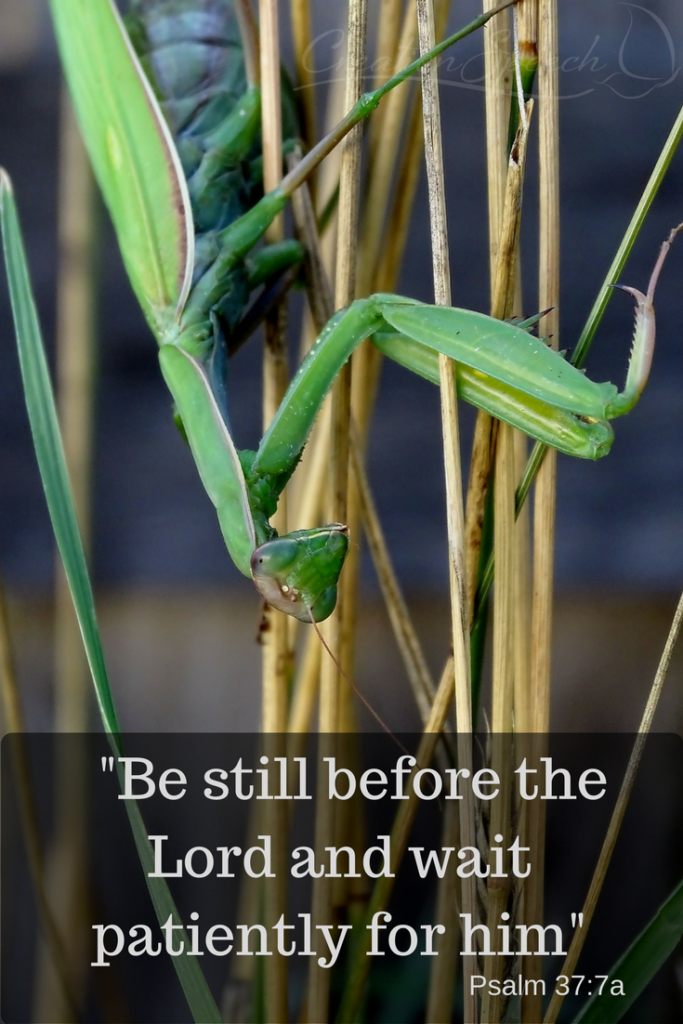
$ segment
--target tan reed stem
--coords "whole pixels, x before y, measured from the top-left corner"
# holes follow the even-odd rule
[[[576,929],[561,972],[571,977],[577,965],[614,850],[623,819],[653,720],[683,621],[683,593],[679,600],[649,695],[604,841],[583,907],[583,923],[581,928]],[[564,998],[554,991],[544,1019],[544,1024],[554,1024],[560,1011]]]
[[[417,635],[393,569],[369,483],[361,459],[357,432],[352,431],[352,451],[355,480],[361,474],[359,489],[365,529],[398,646],[424,722],[434,695],[434,685]],[[320,332],[333,313],[333,299],[320,252],[320,243],[308,194],[305,186],[293,196],[293,210],[297,234],[307,250],[310,267],[308,293],[316,330]],[[313,482],[305,492],[296,520],[299,528],[313,527],[318,522],[323,471],[327,466],[327,438],[329,434],[329,407],[325,407],[308,474]],[[295,687],[290,718],[290,732],[310,721],[308,715],[317,690],[317,682],[311,674],[314,663],[308,643],[303,666]]]
[[[525,756],[530,759],[534,756],[534,746],[528,742],[531,729],[530,659],[532,590],[531,583],[530,518],[529,503],[525,502],[518,515],[515,527],[514,566],[514,727],[517,734],[515,745],[515,763],[520,764]],[[519,95],[525,90],[529,92],[537,71],[538,59],[537,36],[538,0],[524,0],[513,17],[517,35],[515,54],[515,75],[517,90],[517,104],[511,104],[510,125],[518,118]],[[526,880],[513,879],[512,906],[516,909],[510,924],[514,927],[534,922],[527,919]],[[528,847],[528,806],[517,793],[513,809],[517,823],[516,833],[522,847]],[[528,449],[528,438],[519,431],[515,431],[514,440],[515,456],[515,480],[519,481],[526,464]],[[521,290],[521,274],[518,267],[516,294],[513,312],[520,315],[524,312]]]
[[[342,140],[367,114],[366,104],[359,104],[356,108],[348,112],[341,120],[302,160],[298,166],[282,180],[281,196],[289,197],[307,179],[311,172],[315,168],[331,153]],[[400,76],[403,83],[427,63],[434,60],[458,39],[464,37],[462,33],[469,34],[477,27],[481,27],[503,10],[519,2],[519,0],[503,0],[497,7],[475,19],[460,32],[443,40],[435,49],[435,55],[423,54],[400,71]],[[390,92],[395,91],[396,86],[393,82],[380,87],[380,94],[374,98],[377,103]]]
[[[407,106],[411,92],[411,86],[404,83],[393,90],[385,100],[380,123],[371,126],[371,149],[372,163],[367,187],[365,215],[359,245],[359,295],[369,294],[382,243],[386,213],[396,166]],[[417,41],[417,28],[413,9],[410,4],[404,18],[397,52],[386,56],[394,61],[391,73],[398,71],[404,65],[406,56],[412,60]]]
[[[357,239],[360,196],[360,167],[362,136],[358,127],[349,133],[342,144],[335,286],[335,307],[348,306],[355,296]],[[319,755],[333,756],[336,749],[335,734],[343,728],[340,718],[342,685],[339,667],[345,660],[342,640],[344,632],[344,588],[340,585],[337,610],[324,624],[323,633],[335,659],[324,658],[321,669],[319,730],[322,735]],[[330,457],[331,519],[337,522],[345,522],[347,505],[351,369],[347,365],[336,378],[332,395],[332,423]],[[348,14],[345,110],[351,109],[362,93],[365,58],[367,15],[367,0],[350,0]],[[307,1010],[308,1020],[322,1023],[328,1020],[330,972],[321,967],[315,957],[309,968]],[[336,845],[336,826],[333,802],[328,799],[324,787],[320,784],[317,795],[315,839],[316,856],[320,863],[326,863],[326,848]],[[333,917],[333,884],[326,872],[313,882],[312,925],[330,925]]]
[[[375,76],[372,88],[376,88],[388,80],[396,66],[397,52],[403,21],[402,17],[404,6],[404,0],[381,0],[378,19],[377,41],[374,60]]]
[[[493,641],[493,691],[491,729],[491,767],[500,781],[500,793],[491,805],[489,843],[508,848],[510,844],[512,770],[508,737],[512,730],[514,667],[513,657],[515,484],[514,467],[513,428],[501,422],[499,429],[496,454],[494,498],[494,548],[496,556],[496,574]],[[504,958],[498,955],[501,915],[507,911],[510,887],[508,878],[489,877],[487,884],[488,901],[487,926],[491,935],[491,955],[485,958],[484,973],[488,982],[502,980],[505,964]],[[484,1024],[499,1024],[501,1012],[500,991],[492,995],[488,983],[482,994],[480,1021]]]
[[[277,0],[259,0],[264,188],[267,192],[277,187],[282,177],[281,79],[278,10]],[[264,753],[274,767],[274,757],[286,755],[286,733],[288,721],[287,686],[290,665],[286,616],[268,607],[265,611],[261,639],[263,647],[263,711]],[[271,801],[264,806],[264,831],[271,836],[275,879],[269,879],[263,890],[264,921],[267,928],[272,929],[287,909],[287,811],[285,802]],[[285,329],[286,304],[280,303],[265,322],[263,421],[265,427],[269,425],[278,408],[286,390],[288,374]],[[288,1018],[287,974],[288,962],[284,956],[275,953],[264,965],[265,1003],[266,1020],[274,1024],[284,1024]],[[287,512],[283,494],[273,523],[281,534],[287,532]],[[266,234],[267,241],[274,242],[282,239],[284,230],[283,220],[280,216],[271,226]]]
[[[91,513],[90,504],[93,433],[94,309],[93,255],[94,237],[93,207],[95,194],[91,170],[68,94],[64,86],[61,103],[60,201],[59,206],[59,267],[57,305],[57,374],[60,426],[80,530],[87,548],[89,542]],[[89,674],[70,591],[59,558],[57,564],[55,622],[55,728],[57,732],[82,732],[88,729]]]
[[[292,197],[292,209],[296,233],[306,252],[307,322],[304,326],[302,340],[310,336],[310,342],[305,347],[306,351],[334,313],[334,299],[310,193],[305,183]],[[330,446],[331,414],[331,402],[328,397],[325,402],[304,452],[302,462],[296,475],[292,505],[294,509],[292,520],[299,529],[308,529],[318,525],[321,517],[326,478],[328,471],[328,454]],[[288,160],[290,170],[301,157],[297,150]],[[298,620],[292,620],[294,631],[289,641],[294,647],[294,638],[298,630]]]
[[[364,529],[396,640],[401,653],[413,694],[423,723],[427,721],[435,693],[435,686],[423,652],[422,646],[409,614],[402,591],[395,573],[360,452],[356,432],[352,431],[351,455],[353,468],[359,492]]]
[[[437,921],[445,926],[446,932],[437,940],[438,956],[431,962],[426,1021],[438,1021],[450,1019],[459,966],[457,956],[460,940],[459,904],[457,899],[458,881],[454,863],[449,862],[448,868],[438,883],[435,910]],[[394,249],[402,255],[407,241],[410,214],[418,181],[420,160],[425,141],[422,125],[423,116],[421,97],[416,97],[408,128],[405,157],[398,177],[394,212],[390,220],[387,241],[377,273],[377,291],[394,290],[400,262],[394,264]],[[458,809],[449,805],[445,810],[442,835],[444,846],[460,847],[460,814]],[[435,6],[436,36],[441,39],[445,33],[450,4],[442,1]]]
[[[540,199],[539,252],[539,309],[554,307],[538,328],[541,334],[552,335],[553,348],[559,345],[560,229],[559,186],[559,137],[557,4],[555,0],[540,0],[538,29],[539,177]],[[556,452],[549,449],[537,477],[534,502],[533,581],[530,670],[531,729],[537,735],[537,757],[544,756],[550,722],[550,695],[552,640],[552,602],[554,555]],[[527,816],[529,858],[534,867],[525,892],[525,916],[528,923],[542,923],[544,914],[545,804],[541,801],[532,801],[528,809]],[[530,992],[522,998],[522,1024],[537,1024],[542,1015],[541,996]],[[529,956],[525,972],[529,979],[536,980],[541,976],[540,957]]]
[[[463,541],[464,529],[459,433],[454,363],[445,357],[439,356],[446,482],[453,648],[454,653],[458,764],[460,769],[472,770],[472,724],[469,635]],[[422,69],[422,92],[430,213],[435,299],[436,305],[450,305],[450,280],[440,110],[435,64],[431,62]],[[422,54],[434,46],[435,36],[433,0],[417,0],[419,41]],[[474,802],[469,788],[460,804],[460,828],[463,845],[475,845]],[[477,1024],[476,1003],[471,988],[472,962],[464,964],[464,1024]],[[469,914],[473,922],[476,914],[476,895],[475,878],[463,879],[461,906],[464,914]]]
[[[25,724],[14,662],[10,626],[3,584],[0,578],[0,692],[2,719],[2,733],[25,733]]]
[[[519,45],[519,57],[522,68],[522,77],[526,80],[531,75],[533,79],[537,71],[538,63],[538,0],[522,0],[517,9]]]
[[[448,862],[443,878],[439,880],[435,909],[435,920],[445,928],[445,933],[436,937],[435,947],[437,954],[432,963],[425,1021],[430,1022],[451,1021],[453,1000],[458,974],[458,950],[461,938],[458,902],[456,896],[458,886],[457,863],[452,856]],[[456,851],[461,847],[459,813],[457,806],[449,800],[443,813],[442,848],[451,847]]]
[[[389,109],[392,94],[378,110],[370,123],[370,143],[363,222],[359,244],[359,266],[356,294],[362,296],[372,290],[372,277],[375,267],[372,255],[368,255],[368,248],[380,243],[387,203],[390,195],[394,168],[385,160],[389,150],[398,146],[401,133],[403,105],[394,120]],[[351,405],[358,432],[358,439],[363,458],[370,415],[376,391],[377,373],[380,362],[379,354],[367,340],[352,356],[352,388]],[[355,654],[354,625],[357,617],[358,595],[358,577],[362,547],[359,541],[351,546],[342,583],[345,608],[344,635],[345,671],[352,672]],[[381,9],[377,57],[385,63],[385,68],[377,72],[375,82],[377,86],[385,82],[397,66],[398,59],[396,52],[402,5],[389,1]],[[349,481],[347,521],[351,536],[360,538],[361,509],[356,479],[353,475]],[[350,717],[352,709],[347,700],[343,717]]]
[[[334,300],[322,253],[314,209],[308,184],[304,183],[291,198],[295,232],[304,249],[304,274],[308,304],[308,320],[316,326],[316,336],[334,313]],[[325,402],[303,454],[303,459],[296,476],[298,486],[291,497],[289,508],[295,510],[289,520],[296,523],[298,529],[307,529],[317,526],[320,520],[324,483],[328,468],[328,455],[330,440],[330,399]],[[288,634],[290,651],[294,651],[301,623],[290,617]],[[299,146],[287,158],[288,169],[292,169],[302,159]]]
[[[441,676],[428,721],[425,725],[416,757],[416,763],[412,770],[404,791],[408,799],[402,800],[395,817],[390,838],[390,876],[383,876],[375,883],[365,917],[365,924],[369,923],[375,913],[386,909],[393,887],[393,880],[403,857],[411,827],[420,802],[415,793],[413,782],[416,773],[422,768],[428,767],[431,763],[453,699],[454,685],[454,663],[452,655],[447,661]],[[369,931],[363,927],[359,932],[359,941],[354,950],[352,963],[336,1020],[338,1024],[345,1024],[356,1017],[370,965],[370,960],[366,954],[370,943]]]
[[[31,779],[28,752],[25,739],[25,725],[14,664],[10,628],[3,583],[0,578],[0,694],[3,730],[9,733],[10,755],[18,808],[25,845],[29,872],[37,909],[38,919],[56,973],[62,987],[61,1002],[67,1016],[72,1019],[79,1019],[78,999],[65,946],[46,891],[38,814]]]
[[[322,653],[323,649],[315,632],[311,628],[306,635],[304,652],[295,690],[292,699],[288,730],[293,736],[302,735],[301,743],[305,742],[305,735],[310,732],[313,722],[318,692],[318,686]],[[294,747],[290,741],[289,750],[292,757],[304,755],[294,751]]]
[[[235,11],[239,29],[244,57],[246,79],[249,85],[256,85],[260,83],[260,71],[259,34],[252,7],[251,0],[235,0]]]
[[[380,247],[387,282],[381,290],[393,291],[401,263],[407,235],[407,230],[419,173],[423,144],[420,104],[412,102],[413,111],[394,197],[394,209],[388,223],[389,237]],[[376,348],[367,342],[353,354],[352,404],[353,416],[358,429],[359,451],[364,459],[365,443],[377,387],[381,356]],[[346,566],[344,582],[345,599],[348,610],[345,644],[349,669],[353,662],[353,639],[350,635],[350,628],[355,620],[358,595],[357,583],[361,551],[360,543],[352,547]],[[360,498],[355,476],[350,478],[347,522],[353,537],[360,533]],[[377,290],[378,267],[368,267],[373,279],[361,281],[358,293]],[[391,131],[396,131],[402,128],[402,121],[394,121],[393,125],[384,125],[381,134],[381,147],[383,152]],[[379,166],[370,159],[370,180],[387,170],[386,164]],[[384,203],[388,197],[392,181],[388,178],[385,189],[378,189]],[[448,0],[441,0],[440,8],[444,30]],[[366,212],[372,208],[372,202],[366,202]],[[382,223],[378,220],[375,227],[382,231]],[[400,57],[395,56],[395,62],[400,63]]]
[[[556,0],[541,0],[539,27],[539,153],[540,175],[540,224],[539,309],[553,307],[539,326],[540,333],[551,335],[552,348],[559,349],[559,243],[560,239],[559,142],[559,115],[557,73],[557,17]],[[552,593],[555,493],[554,488],[555,470],[553,450],[549,450],[537,477],[535,506],[534,579],[535,606],[533,624],[532,676],[534,681],[534,732],[547,732],[549,727],[550,671],[552,617]]]
[[[314,57],[312,45],[310,0],[290,0],[296,79],[298,86],[298,95],[303,115],[303,135],[307,148],[311,148],[316,142],[315,77]]]
[[[497,567],[494,615],[492,713],[492,751],[491,766],[500,779],[500,797],[491,804],[490,838],[507,848],[510,842],[512,776],[510,760],[512,749],[506,738],[513,730],[515,567],[515,474],[514,429],[502,423],[499,427],[495,461],[494,546]],[[515,292],[525,164],[532,105],[530,100],[510,153],[493,286],[492,314],[501,320],[512,313]],[[485,971],[487,979],[501,981],[505,962],[496,952],[502,913],[506,912],[509,894],[509,880],[493,877],[488,880],[488,927],[493,938],[491,956],[486,958]],[[488,984],[482,995],[481,1024],[498,1024],[502,1006],[500,996],[492,996]]]
[[[422,718],[425,722],[436,690],[416,631],[411,618],[393,567],[368,478],[363,465],[357,430],[351,427],[351,451],[354,476],[358,489],[364,528],[396,640]],[[294,692],[290,720],[290,731],[297,731],[295,727],[309,721],[308,712],[318,686],[311,676],[313,661],[309,656],[309,648],[307,644],[304,666]],[[320,502],[317,493],[310,493],[306,502],[302,505],[297,522],[302,529],[316,524]],[[322,298],[315,320],[320,330],[332,314],[331,298],[327,299],[328,289],[324,267],[318,296]],[[323,442],[325,432],[321,431],[311,466],[311,476],[315,479],[318,475],[315,467],[318,460],[326,465],[327,453]],[[318,238],[308,236],[308,242],[315,250],[318,246]]]
[[[492,297],[492,315],[497,316],[493,309],[497,259],[503,214],[507,173],[507,144],[511,88],[509,26],[509,16],[506,11],[491,19],[484,37],[486,101],[487,172],[489,215],[489,257]],[[478,411],[468,481],[465,542],[469,616],[470,622],[473,612],[483,522],[495,448],[497,425],[487,413]],[[487,11],[495,6],[494,0],[484,0],[483,10]]]
[[[530,524],[528,503],[525,503],[517,518],[515,529],[515,566],[514,570],[515,592],[514,604],[515,622],[514,720],[516,732],[523,734],[531,732],[530,711],[530,668],[529,664],[530,650],[531,593]],[[514,436],[515,458],[515,480],[519,483],[528,457],[528,444],[526,435],[517,430]]]
[[[359,124],[344,140],[341,153],[340,188],[337,221],[337,256],[335,272],[335,310],[348,306],[356,298],[358,238],[361,186],[362,130]],[[332,492],[331,517],[334,521],[348,523],[349,465],[349,442],[351,407],[351,379],[353,360],[344,366],[338,376],[332,392],[332,438],[330,476]],[[350,110],[360,97],[364,89],[367,24],[367,0],[354,0],[349,5],[348,13],[345,109]],[[347,599],[346,574],[339,591],[337,611],[326,624],[330,646],[347,674],[353,674],[353,606]],[[335,666],[328,661],[323,663],[322,690],[327,676],[335,676],[336,704],[334,711],[337,731],[342,732],[353,728],[352,693]]]

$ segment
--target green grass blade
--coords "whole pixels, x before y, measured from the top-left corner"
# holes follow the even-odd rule
[[[601,995],[594,993],[584,1006],[573,1024],[617,1024],[677,946],[683,934],[683,880],[658,910],[652,919],[611,970]],[[622,979],[626,996],[611,996],[610,984],[613,979]]]
[[[3,247],[26,402],[37,459],[55,536],[64,565],[83,637],[87,657],[104,726],[109,733],[118,733],[119,727],[108,681],[87,567],[71,493],[47,364],[31,286],[11,182],[5,171],[0,169],[0,214],[2,222]]]
[[[0,212],[5,260],[26,402],[37,459],[53,528],[69,584],[82,635],[103,724],[115,752],[122,752],[119,728],[105,664],[92,591],[64,456],[53,393],[31,286],[11,182],[5,171],[0,168]],[[126,801],[126,806],[142,868],[160,924],[166,923],[170,914],[176,926],[182,923],[166,881],[148,877],[154,869],[153,852],[136,802]],[[183,955],[173,958],[173,963],[196,1024],[220,1024],[221,1017],[196,958]],[[189,949],[188,937],[182,931],[179,935]]]
[[[609,268],[580,337],[571,355],[570,362],[577,367],[582,366],[613,291],[610,285],[618,281],[648,213],[683,135],[683,107],[682,107],[666,140],[613,260]]]

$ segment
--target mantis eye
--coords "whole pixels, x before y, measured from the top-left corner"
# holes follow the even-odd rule
[[[253,552],[251,559],[252,576],[257,589],[265,600],[276,609],[300,618],[304,618],[305,606],[301,601],[299,593],[290,578],[290,571],[295,567],[300,555],[300,546],[296,538],[282,537],[265,542]]]
[[[254,551],[251,561],[252,574],[262,576],[277,576],[291,568],[299,554],[299,545],[297,540],[287,537],[281,537],[264,543]]]

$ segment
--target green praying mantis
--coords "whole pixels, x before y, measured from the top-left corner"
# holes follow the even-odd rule
[[[614,435],[608,421],[633,409],[645,385],[651,365],[655,334],[653,300],[656,283],[675,231],[662,248],[646,294],[626,287],[636,302],[636,324],[625,388],[593,381],[529,331],[540,316],[505,323],[471,310],[430,306],[399,295],[379,294],[352,303],[329,321],[298,370],[257,451],[237,451],[229,426],[225,388],[226,337],[236,327],[252,290],[271,275],[301,260],[301,248],[295,241],[256,249],[266,230],[310,172],[354,125],[371,113],[384,95],[513,0],[482,16],[359,101],[336,130],[310,151],[274,191],[252,202],[255,187],[244,170],[258,165],[260,98],[258,86],[233,75],[229,86],[192,102],[180,94],[169,68],[169,51],[184,45],[190,66],[203,45],[207,19],[220,28],[231,7],[229,0],[201,0],[190,8],[180,0],[135,0],[129,31],[112,0],[50,0],[63,65],[92,164],[114,224],[130,280],[159,346],[159,362],[204,486],[214,506],[230,556],[271,605],[303,621],[320,622],[332,613],[349,541],[347,527],[338,523],[278,536],[269,521],[297,465],[323,401],[342,366],[365,338],[408,370],[439,383],[439,352],[455,360],[459,397],[560,451],[593,460],[608,453]],[[12,233],[12,259],[16,259],[18,223],[10,180],[3,174],[0,186],[0,211],[5,242]],[[10,289],[16,314],[17,305],[10,272]]]

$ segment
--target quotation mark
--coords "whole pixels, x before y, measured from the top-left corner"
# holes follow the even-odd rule
[[[114,767],[114,756],[102,756],[101,761],[101,770],[104,772],[108,770],[113,773]]]
[[[571,916],[572,926],[576,928],[577,922],[578,917],[578,922],[579,928],[583,926],[584,915],[581,913],[577,914],[572,912]]]

